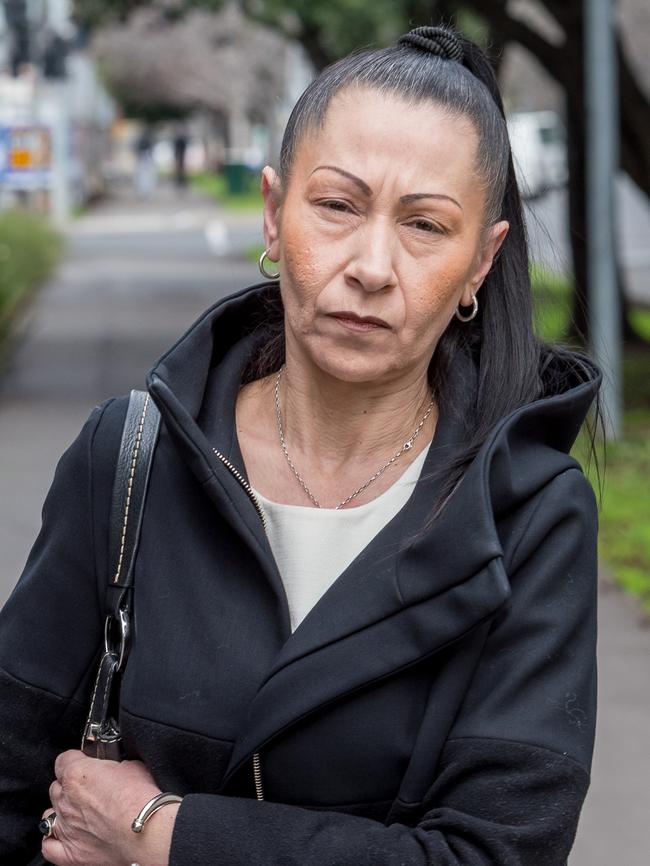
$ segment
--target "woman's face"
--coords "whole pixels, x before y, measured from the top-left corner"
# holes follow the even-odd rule
[[[265,239],[270,259],[279,262],[288,356],[302,358],[341,380],[389,382],[424,373],[439,338],[451,320],[457,304],[471,305],[471,294],[477,292],[509,227],[504,221],[482,231],[485,197],[475,170],[477,136],[469,119],[450,115],[433,103],[410,105],[399,98],[368,89],[347,88],[331,101],[323,128],[307,134],[298,146],[288,187],[282,191],[274,171],[267,165],[262,176]],[[385,324],[359,323],[355,318],[374,317]]]

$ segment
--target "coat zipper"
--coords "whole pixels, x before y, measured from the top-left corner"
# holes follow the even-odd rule
[[[213,451],[219,459],[229,470],[234,476],[246,492],[253,503],[261,520],[263,528],[266,534],[266,522],[264,513],[259,502],[255,496],[252,489],[246,480],[232,463],[213,446]],[[253,753],[253,772],[256,795],[257,800],[264,800],[264,793],[263,789],[260,756],[258,752]]]

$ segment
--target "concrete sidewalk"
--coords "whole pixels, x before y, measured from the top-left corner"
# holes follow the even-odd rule
[[[591,784],[582,813],[575,845],[568,866],[649,866],[650,856],[650,620],[640,610],[636,599],[622,593],[604,569],[600,581],[598,627],[598,710]]]
[[[206,307],[222,296],[260,279],[256,266],[242,260],[241,250],[261,240],[261,220],[256,216],[226,217],[208,200],[190,191],[180,200],[164,188],[148,203],[121,198],[103,205],[72,224],[67,255],[56,279],[42,290],[23,322],[11,364],[0,381],[0,605],[17,579],[39,528],[41,504],[51,481],[57,459],[76,434],[93,406],[105,398],[143,385],[144,375],[156,359]],[[586,801],[570,866],[649,866],[650,857],[650,629],[634,601],[621,593],[604,574],[601,580],[599,623],[599,716],[591,787]]]
[[[59,456],[77,434],[92,407],[108,397],[144,387],[144,377],[154,362],[208,306],[224,295],[262,279],[255,265],[243,260],[234,242],[244,247],[251,242],[261,242],[261,219],[256,216],[238,217],[233,228],[216,206],[208,199],[189,190],[178,198],[170,188],[160,188],[153,199],[143,202],[119,195],[69,225],[66,256],[55,279],[40,291],[21,322],[9,364],[0,375],[0,599],[4,600],[19,575],[40,524],[40,510]],[[208,237],[212,230],[227,241],[218,255]]]

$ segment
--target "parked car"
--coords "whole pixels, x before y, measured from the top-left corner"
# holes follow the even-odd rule
[[[547,110],[543,111],[519,112],[509,114],[507,120],[515,168],[520,188],[525,198],[538,196],[549,190],[563,186],[568,178],[566,135],[561,119],[555,111]]]

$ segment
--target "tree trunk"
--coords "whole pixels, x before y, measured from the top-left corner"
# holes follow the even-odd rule
[[[493,30],[499,32],[506,41],[516,41],[532,53],[548,72],[564,89],[566,101],[569,171],[569,226],[576,287],[573,300],[572,321],[569,337],[581,341],[588,338],[588,324],[587,223],[586,135],[584,81],[584,36],[581,3],[547,0],[546,5],[564,29],[567,39],[563,46],[552,45],[522,22],[508,16],[504,0],[483,0],[472,4],[478,14],[489,17]],[[627,61],[618,34],[618,45],[621,117],[621,166],[646,193],[650,195],[650,150],[646,145],[650,135],[650,107]],[[645,341],[632,329],[629,319],[630,304],[625,295],[622,269],[617,268],[623,339],[646,345]]]
[[[620,261],[617,255],[616,268],[618,286],[623,288],[620,295],[620,325],[622,338],[625,343],[630,344],[643,349],[650,350],[650,343],[634,330],[631,323],[630,312],[632,308],[632,304],[626,295],[624,288],[625,287],[625,280]]]
[[[569,214],[569,231],[572,254],[575,286],[572,304],[572,314],[568,337],[579,342],[588,342],[589,333],[588,305],[589,301],[587,197],[587,164],[586,160],[587,138],[585,111],[585,83],[583,61],[584,53],[584,29],[581,18],[574,22],[574,28],[567,37],[572,47],[571,54],[567,57],[563,72],[563,80],[566,102],[566,113],[568,140],[569,179],[568,184]]]

